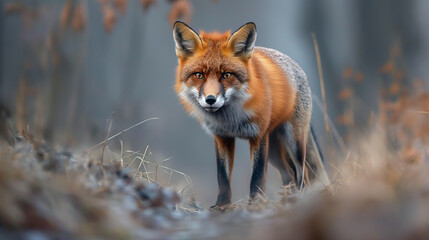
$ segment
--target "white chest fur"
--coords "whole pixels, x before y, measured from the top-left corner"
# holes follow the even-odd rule
[[[203,123],[202,127],[211,134],[219,136],[230,137],[249,138],[256,137],[259,133],[259,126],[255,123],[249,120],[253,113],[246,111],[238,104],[236,104],[225,106],[213,113],[206,112],[202,113],[203,119]]]

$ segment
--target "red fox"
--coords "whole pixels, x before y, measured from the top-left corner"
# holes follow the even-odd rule
[[[253,166],[250,188],[250,201],[254,200],[256,196],[264,190],[268,159],[279,171],[285,185],[293,181],[300,186],[305,177],[305,161],[308,150],[308,140],[312,107],[312,98],[306,75],[299,65],[289,57],[276,50],[255,46],[257,33],[255,23],[249,22],[231,34],[230,31],[223,33],[215,32],[211,33],[201,32],[199,34],[183,22],[177,21],[172,28],[178,60],[175,89],[184,108],[201,123],[202,127],[214,137],[217,165],[218,195],[215,207],[220,207],[231,203],[231,177],[234,159],[235,138],[248,139]]]

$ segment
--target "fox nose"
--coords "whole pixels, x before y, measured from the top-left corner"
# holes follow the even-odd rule
[[[216,97],[212,95],[208,95],[210,96],[207,96],[205,100],[207,104],[212,105],[216,102]]]

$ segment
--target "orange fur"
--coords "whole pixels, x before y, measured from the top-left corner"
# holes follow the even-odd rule
[[[264,134],[270,132],[283,122],[288,121],[293,113],[295,104],[296,94],[289,81],[278,65],[262,53],[256,50],[252,58],[245,60],[238,59],[227,45],[227,41],[231,34],[229,31],[225,33],[217,33],[219,32],[209,33],[201,32],[200,35],[203,43],[203,47],[197,49],[195,53],[190,57],[184,58],[179,57],[179,63],[177,69],[177,75],[175,88],[177,93],[181,92],[183,80],[181,78],[182,72],[185,65],[191,66],[199,64],[202,58],[210,58],[207,64],[211,63],[216,67],[224,58],[238,66],[244,66],[248,72],[248,92],[251,97],[244,105],[245,109],[254,112],[254,116],[251,120],[258,124],[260,128],[260,138]],[[207,81],[209,89],[204,88],[204,92],[218,94],[219,92],[219,86],[213,83],[213,77]],[[193,108],[190,104],[182,100],[181,101],[187,111],[192,112]]]
[[[215,137],[215,143],[219,191],[216,207],[231,203],[231,177],[234,159],[235,137],[248,138],[250,145],[250,152],[253,163],[253,170],[250,186],[250,199],[256,198],[258,192],[264,191],[269,150],[270,137],[289,137],[293,134],[284,133],[286,127],[280,125],[287,123],[291,125],[296,146],[296,152],[289,156],[286,150],[285,141],[281,140],[273,149],[280,155],[280,160],[272,160],[281,171],[284,184],[289,183],[283,173],[287,172],[297,180],[299,168],[292,166],[292,157],[296,157],[302,167],[305,162],[307,138],[311,114],[311,96],[303,70],[285,55],[279,56],[275,50],[262,48],[255,48],[256,32],[256,27],[254,23],[247,23],[235,32],[197,33],[184,23],[177,22],[173,30],[176,47],[176,52],[179,59],[177,71],[175,88],[186,110],[197,118],[205,129]],[[297,89],[298,83],[302,92],[298,95]],[[284,66],[292,66],[291,70]],[[283,61],[292,61],[287,64]]]

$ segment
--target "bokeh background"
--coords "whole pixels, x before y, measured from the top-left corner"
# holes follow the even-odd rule
[[[144,151],[149,144],[152,160],[160,162],[168,158],[167,165],[188,174],[193,180],[197,199],[207,206],[214,202],[217,189],[213,139],[200,128],[199,124],[184,112],[173,89],[177,61],[172,36],[172,20],[184,18],[195,30],[218,31],[234,30],[249,21],[255,22],[258,30],[257,45],[277,49],[292,57],[307,73],[314,97],[313,123],[319,136],[319,140],[326,149],[328,144],[321,106],[322,97],[315,52],[311,32],[317,37],[323,69],[328,114],[338,132],[346,141],[349,134],[346,130],[347,125],[364,126],[372,111],[378,110],[378,99],[386,81],[384,73],[392,72],[388,80],[416,87],[427,85],[429,73],[429,0],[359,0],[351,1],[333,0],[329,1],[309,0],[188,0],[127,0],[73,0],[31,0],[23,1],[1,0],[0,25],[0,107],[10,112],[16,132],[27,131],[59,148],[84,150],[104,139],[111,118],[112,124],[111,135],[147,118],[158,117],[158,120],[148,122],[109,142],[110,149],[119,149],[119,138],[129,150]],[[247,142],[238,141],[233,179],[233,202],[247,197],[251,168]],[[271,167],[267,193],[273,196],[280,190],[280,179]],[[391,84],[390,92],[400,91],[400,84]],[[346,100],[351,94],[354,98],[352,107]],[[396,69],[393,73],[393,58]]]

